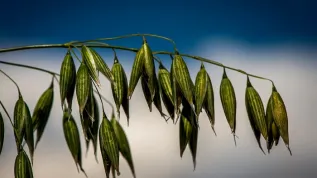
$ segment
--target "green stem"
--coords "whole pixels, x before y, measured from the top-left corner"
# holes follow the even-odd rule
[[[20,67],[32,69],[48,73],[52,75],[58,75],[57,73],[53,72],[40,68],[32,66],[21,64],[9,62],[4,61],[0,61],[0,63],[4,64],[9,65]]]
[[[10,121],[11,124],[14,130],[15,130],[14,124],[8,112],[3,104],[1,100],[0,99],[0,104],[5,112]],[[16,132],[16,134],[17,134],[17,133]]]
[[[94,86],[100,99],[102,107],[103,113],[105,113],[103,101],[102,101],[100,92],[99,92],[98,88],[94,82],[92,80],[92,83]]]
[[[76,54],[74,50],[71,48],[69,48],[71,52],[72,53],[73,53],[75,57],[79,62],[80,64],[82,62]],[[79,50],[80,54],[81,53],[79,49],[77,47],[74,47],[78,50]]]
[[[108,100],[102,95],[99,96],[101,97],[100,100],[101,98],[111,106],[113,113],[115,110],[115,109],[112,103]]]
[[[176,44],[172,39],[162,36],[153,34],[127,34],[129,35],[124,35],[115,37],[105,38],[100,38],[93,40],[79,41],[75,41],[69,43],[71,44],[76,43],[80,43],[93,42],[98,41],[115,40],[120,39],[133,37],[140,36],[147,36],[163,39],[168,41],[172,43],[175,51],[177,51]]]
[[[20,89],[18,85],[10,76],[0,69],[1,74],[2,73],[7,77],[14,83],[17,88],[19,96],[19,97],[22,96]]]
[[[225,68],[244,74],[248,76],[251,76],[255,78],[271,81],[270,82],[274,85],[273,81],[270,79],[262,77],[252,74],[250,74],[240,69],[232,68],[234,67],[227,66],[221,63],[205,58],[197,56],[190,55],[186,54],[179,54],[180,56],[187,57],[200,61],[202,61],[208,63]],[[171,55],[174,53],[163,51],[156,51],[152,53],[155,54],[162,54]]]
[[[188,57],[196,60],[201,61],[208,63],[225,68],[236,71],[245,75],[260,79],[267,80],[274,84],[272,80],[267,78],[262,77],[252,74],[246,72],[242,70],[238,69],[228,66],[226,66],[221,63],[212,60],[197,56],[195,56],[187,54],[178,54],[184,57]],[[76,47],[80,48],[82,46],[77,46],[69,43],[67,44],[53,44],[39,45],[35,45],[18,47],[2,49],[0,49],[0,53],[16,51],[21,50],[33,49],[46,48],[65,48]],[[131,48],[120,46],[116,46],[104,44],[97,44],[99,45],[93,44],[88,44],[85,46],[93,48],[111,48],[121,50],[136,52],[139,50],[135,48]],[[165,51],[153,51],[153,55],[158,54],[170,55],[174,55],[176,53]]]
[[[0,63],[1,63],[14,66],[22,67],[34,70],[36,70],[47,73],[53,75],[53,77],[57,82],[59,85],[59,81],[57,77],[55,76],[60,76],[59,74],[52,71],[51,71],[44,69],[31,66],[22,64],[8,62],[0,61]],[[112,107],[111,102],[108,101],[104,96],[100,94],[98,90],[95,90],[95,92],[99,95],[100,95],[101,98],[107,102],[110,103],[110,104],[113,109],[113,105]],[[2,103],[1,104],[2,106]],[[103,106],[103,103],[102,104]],[[4,109],[4,106],[3,107]]]

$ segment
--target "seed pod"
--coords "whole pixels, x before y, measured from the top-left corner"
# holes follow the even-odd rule
[[[112,165],[116,170],[118,175],[120,175],[119,166],[119,148],[115,133],[112,126],[104,112],[103,115],[103,119],[101,123],[100,129],[102,129],[99,135],[99,138],[100,136],[102,141],[101,143],[106,152],[110,159]]]
[[[148,84],[145,78],[143,77],[145,76],[141,76],[141,84],[143,92],[145,98],[150,111],[151,113],[152,111],[152,101],[151,94],[149,89]]]
[[[100,83],[99,78],[97,72],[97,66],[95,61],[95,57],[92,52],[90,48],[89,48],[84,45],[82,47],[81,54],[82,52],[83,61],[87,67],[89,74],[91,77],[95,82],[99,87],[100,85]]]
[[[274,142],[272,126],[273,124],[272,105],[272,95],[271,95],[268,101],[268,102],[266,110],[266,119],[268,131],[268,136],[267,145],[268,153],[270,153],[270,151],[272,148]]]
[[[65,99],[67,100],[68,108],[72,109],[72,102],[75,89],[76,77],[76,68],[72,57],[70,51],[67,51],[67,52],[62,63],[60,71],[60,93],[62,109],[64,105]]]
[[[128,140],[126,135],[122,127],[118,121],[116,119],[113,113],[112,116],[111,123],[116,136],[116,138],[118,141],[119,151],[120,151],[122,155],[126,160],[127,161],[132,173],[134,178],[136,177],[135,172],[132,156]]]
[[[276,89],[275,86],[273,86],[272,91],[272,111],[273,119],[284,142],[286,146],[290,153],[291,156],[292,154],[291,150],[289,146],[289,141],[288,122],[288,118],[286,108],[282,98],[279,93]]]
[[[171,82],[170,74],[166,68],[164,67],[162,63],[160,63],[159,68],[158,77],[159,85],[161,88],[162,93],[164,93],[168,100],[172,103],[173,103],[172,87]]]
[[[267,140],[268,135],[267,132],[267,126],[265,117],[265,113],[263,103],[260,96],[256,90],[255,90],[250,81],[248,76],[247,80],[246,99],[247,99],[246,102],[248,102],[251,110],[251,113],[254,119],[256,126],[256,127],[261,133],[265,140]]]
[[[109,157],[106,152],[106,151],[103,146],[103,141],[99,135],[99,137],[100,149],[103,161],[104,168],[106,175],[107,178],[109,178],[111,166],[111,162]],[[99,132],[99,134],[100,136],[103,131],[104,133],[103,128],[104,127],[100,127]]]
[[[63,115],[63,130],[65,139],[70,152],[71,152],[73,158],[75,162],[78,171],[79,173],[78,165],[80,169],[85,175],[87,178],[87,176],[82,166],[82,159],[81,146],[78,128],[75,121],[73,117],[68,109],[65,109]]]
[[[34,150],[35,150],[34,145],[34,140],[33,127],[32,118],[29,109],[28,105],[24,102],[24,112],[26,117],[25,118],[24,122],[25,126],[24,125],[25,133],[24,137],[29,149],[31,159],[31,163],[33,164]]]
[[[136,56],[133,64],[132,69],[130,76],[129,86],[128,91],[128,98],[131,99],[132,95],[139,80],[143,72],[144,65],[145,61],[144,56],[144,49],[143,44],[142,46],[138,51],[136,54]]]
[[[234,88],[230,80],[227,76],[225,69],[224,70],[220,87],[220,96],[223,109],[228,123],[231,129],[232,134],[233,134],[235,145],[236,145],[235,133],[236,127],[236,109],[237,105],[236,102],[236,98]]]
[[[189,114],[187,114],[191,117],[188,117],[191,125],[194,128],[198,128],[198,121],[197,117],[189,104],[186,99],[183,99],[182,104],[183,106],[182,111],[183,113],[183,110],[188,110]]]
[[[17,147],[17,151],[21,150],[20,149],[21,144],[23,140],[23,138],[25,134],[25,121],[27,117],[27,114],[25,108],[24,101],[21,95],[19,95],[19,99],[16,102],[14,110],[14,126],[16,130],[16,132],[14,133],[16,141]]]
[[[159,112],[162,117],[164,118],[166,117],[166,113],[165,115],[162,110],[161,95],[161,91],[158,80],[156,76],[155,74],[154,78],[155,92],[156,90],[153,101],[155,106]]]
[[[195,111],[193,103],[193,89],[194,89],[189,72],[189,71],[185,62],[182,57],[178,54],[177,53],[174,57],[173,62],[173,73],[174,77],[176,80],[182,94],[189,104],[195,113]]]
[[[113,178],[116,178],[115,169],[115,167],[113,166],[111,166],[111,170]]]
[[[194,167],[194,171],[196,167],[196,160],[197,150],[198,134],[198,129],[197,127],[193,127],[192,130],[190,139],[188,144],[189,144],[190,151],[192,156]]]
[[[33,127],[33,131],[37,131],[37,137],[35,147],[37,147],[37,145],[39,142],[44,132],[47,122],[49,118],[53,103],[54,97],[54,85],[53,80],[50,85],[43,93],[38,100],[36,105],[33,111],[32,118]]]
[[[92,48],[90,48],[90,51],[94,58],[97,70],[100,71],[112,84],[114,81],[114,77],[110,69],[101,56]]]
[[[280,135],[277,127],[274,121],[272,123],[272,133],[275,144],[275,146],[277,146],[279,142]]]
[[[200,70],[198,73],[196,77],[195,84],[195,111],[197,115],[197,118],[199,118],[199,114],[201,113],[207,91],[208,75],[202,62],[201,65]]]
[[[126,75],[124,69],[121,64],[120,64],[118,59],[115,55],[114,62],[111,72],[112,72],[114,77],[114,81],[116,84],[117,85],[111,84],[111,87],[114,100],[116,104],[117,112],[120,119],[120,105],[122,105],[123,101],[123,100],[127,100],[128,103],[127,93],[128,89],[128,85]]]
[[[91,92],[84,110],[83,113],[83,115],[81,115],[81,125],[82,125],[85,137],[86,147],[86,154],[87,156],[90,141],[92,141],[93,145],[96,162],[98,162],[97,155],[97,140],[98,134],[99,120],[99,110],[97,101],[93,93],[93,91],[91,91]]]
[[[126,97],[126,99],[123,99],[122,104],[122,106],[127,118],[127,124],[129,127],[129,101]]]
[[[83,132],[85,137],[86,143],[89,142],[90,138],[89,127],[92,126],[95,117],[94,116],[94,108],[93,95],[93,91],[90,91],[87,101],[87,102],[83,111],[82,114],[80,114],[82,129],[83,127]]]
[[[151,100],[153,100],[155,95],[155,67],[153,55],[151,49],[148,44],[144,36],[143,39],[143,44],[142,48],[144,48],[144,75],[147,76],[143,79],[147,79],[146,82],[148,85]]]
[[[16,141],[17,145],[17,149],[19,152],[23,138],[25,138],[27,144],[29,149],[31,158],[31,162],[33,163],[34,148],[34,144],[33,129],[32,120],[28,106],[24,101],[22,96],[20,95],[19,94],[19,98],[15,105],[14,114],[14,126],[16,130],[18,135],[15,134]]]
[[[247,87],[245,97],[245,103],[248,116],[251,127],[258,144],[259,147],[262,151],[265,155],[265,153],[261,145],[260,139],[261,137],[261,132],[256,123],[256,115],[255,113],[258,108],[256,104],[257,102],[258,104],[258,100],[254,99],[256,94],[255,93],[249,80],[249,78],[248,77]],[[258,112],[260,112],[259,110]],[[264,108],[263,109],[264,111]]]
[[[90,132],[91,136],[90,140],[92,140],[93,144],[95,158],[98,163],[97,154],[97,143],[99,124],[100,117],[98,104],[96,99],[97,98],[93,97],[94,105],[94,121],[90,127]]]
[[[169,100],[168,96],[166,96],[164,92],[161,91],[161,94],[162,100],[166,109],[169,114],[170,117],[173,121],[174,123],[174,107],[173,103]]]
[[[4,131],[5,131],[3,118],[1,112],[0,113],[0,156],[2,151],[4,139]]]
[[[180,113],[180,106],[182,102],[183,97],[180,90],[179,86],[174,75],[173,68],[174,68],[173,66],[174,64],[172,63],[170,72],[170,76],[171,82],[172,92],[174,107],[174,119],[173,119],[175,123],[176,123]],[[172,56],[171,57],[173,60]]]
[[[15,178],[33,178],[33,172],[31,163],[25,151],[24,150],[20,150],[17,155],[15,160],[14,171]]]
[[[182,157],[187,145],[188,144],[191,137],[192,129],[191,121],[193,116],[193,111],[192,113],[191,109],[185,108],[183,108],[182,111],[180,118],[179,127],[179,134],[180,152],[180,157]]]
[[[76,81],[76,92],[79,108],[81,115],[87,102],[90,91],[92,89],[92,85],[88,70],[88,69],[84,63],[81,63],[81,64],[77,72]]]

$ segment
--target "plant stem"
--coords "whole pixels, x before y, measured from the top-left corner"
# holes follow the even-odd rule
[[[22,67],[36,70],[48,73],[52,75],[58,75],[57,73],[53,72],[40,68],[32,66],[21,64],[9,62],[4,61],[0,61],[0,63],[14,66]]]
[[[3,104],[1,100],[0,99],[0,104],[5,112],[10,121],[11,124],[14,130],[14,127],[15,129],[14,124],[8,112]]]
[[[76,45],[69,43],[65,43],[67,44],[55,44],[35,45],[16,47],[10,48],[0,49],[0,53],[16,51],[21,50],[35,49],[44,48],[70,48],[74,47],[78,48],[82,47],[80,45]],[[178,54],[184,57],[186,57],[212,64],[218,66],[232,70],[236,71],[243,74],[256,78],[270,81],[274,86],[274,82],[270,79],[262,77],[252,74],[250,74],[242,70],[238,69],[228,66],[224,65],[221,63],[205,58],[197,56],[195,56],[187,54]],[[134,52],[138,52],[138,49],[134,48],[130,48],[121,46],[117,46],[105,44],[88,44],[85,46],[93,48],[109,48]],[[153,51],[153,55],[157,54],[170,55],[174,55],[175,53],[167,51]]]
[[[14,66],[22,67],[34,70],[36,70],[47,73],[53,75],[53,76],[59,85],[59,81],[57,77],[55,76],[60,76],[59,74],[52,71],[47,70],[45,69],[39,68],[32,66],[21,64],[8,62],[0,61],[0,63],[1,63]],[[99,92],[98,90],[94,90],[98,95],[100,94],[101,98],[110,104],[112,108],[113,108],[113,107],[109,101],[101,94]],[[2,103],[1,104],[2,106]],[[103,106],[103,103],[102,104]],[[3,107],[4,109],[4,106]]]
[[[23,96],[22,95],[20,89],[18,85],[10,76],[0,69],[1,74],[2,73],[12,81],[16,86],[18,91],[19,97]]]
[[[114,40],[126,38],[140,36],[147,36],[159,38],[166,40],[172,43],[175,51],[177,51],[176,44],[172,39],[162,36],[153,34],[127,34],[129,35],[124,35],[115,37],[105,38],[100,38],[93,40],[80,41],[76,41],[70,42],[71,44],[76,43],[81,43],[92,42],[99,41]]]
[[[105,113],[103,101],[102,101],[100,92],[99,92],[98,88],[94,82],[92,80],[92,83],[94,86],[100,99],[102,107],[103,113]]]

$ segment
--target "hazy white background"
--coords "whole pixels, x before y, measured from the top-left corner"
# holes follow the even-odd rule
[[[288,44],[265,47],[259,47],[222,39],[209,39],[193,46],[193,50],[187,53],[213,59],[226,65],[244,70],[250,73],[273,79],[278,90],[282,96],[287,108],[289,120],[290,145],[294,156],[290,156],[281,139],[278,147],[273,147],[271,154],[265,156],[258,147],[250,126],[245,109],[244,97],[246,84],[246,76],[239,73],[227,70],[228,75],[234,85],[237,98],[237,133],[239,137],[236,148],[221,106],[219,94],[219,87],[223,69],[216,66],[206,65],[214,86],[216,114],[216,126],[217,138],[212,132],[209,121],[205,113],[200,115],[201,129],[199,134],[196,170],[194,172],[192,160],[188,147],[181,160],[179,154],[178,125],[168,124],[162,119],[155,108],[151,114],[147,107],[140,85],[138,85],[130,103],[130,126],[128,127],[123,113],[120,121],[126,132],[131,146],[136,172],[138,178],[159,178],[163,177],[202,178],[208,177],[219,178],[274,177],[278,178],[317,177],[317,128],[317,108],[317,76],[315,71],[317,66],[317,54],[316,50],[297,45]],[[34,176],[39,178],[72,177],[80,177],[84,178],[84,174],[78,172],[65,142],[62,127],[62,111],[60,106],[59,89],[55,84],[55,95],[53,109],[44,134],[35,152],[34,163]],[[21,87],[23,96],[32,113],[39,96],[49,85],[52,76],[40,72],[1,64],[0,68],[9,74]],[[10,53],[0,54],[0,60],[21,63],[41,67],[58,72],[66,50],[33,50]],[[15,177],[13,172],[16,149],[12,129],[8,119],[1,109],[5,122],[5,143],[0,159],[0,178],[6,178]],[[98,149],[99,165],[95,161],[92,148],[85,157],[86,148],[82,139],[83,166],[90,178],[100,178],[105,177],[101,156]],[[12,117],[14,105],[18,97],[16,88],[8,79],[1,75],[0,98],[9,111]],[[265,106],[271,92],[271,84],[267,81],[252,78],[251,82],[260,94]],[[120,61],[124,66],[129,77],[134,56],[134,53],[118,53]],[[102,94],[113,102],[110,85],[102,75]],[[121,178],[132,177],[126,161],[120,158]],[[193,81],[200,66],[200,62],[191,62],[189,66]],[[112,66],[113,55],[103,56],[107,63]],[[81,128],[76,111],[74,115],[80,130]],[[110,107],[106,104],[107,115],[111,113]],[[74,107],[78,107],[76,98],[73,99]],[[262,146],[266,148],[265,144],[262,138]],[[170,62],[165,64],[169,68]],[[193,61],[186,58],[187,62]]]

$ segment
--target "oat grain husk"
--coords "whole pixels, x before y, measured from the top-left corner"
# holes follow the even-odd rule
[[[87,173],[86,175],[85,171],[82,166],[82,156],[80,138],[78,128],[76,123],[73,117],[68,109],[67,108],[64,110],[63,117],[63,127],[64,137],[65,139],[70,152],[75,163],[78,171],[79,173],[79,168],[85,175],[87,178]]]
[[[37,136],[36,140],[35,147],[36,148],[43,134],[51,112],[54,99],[54,82],[53,79],[50,85],[42,94],[38,100],[32,114],[33,131],[35,131],[37,132]]]
[[[225,69],[224,70],[221,83],[220,86],[220,96],[223,109],[225,115],[228,123],[229,125],[234,138],[235,146],[236,144],[235,134],[236,130],[236,108],[237,106],[235,93],[234,88],[230,80],[227,76]]]
[[[199,71],[196,77],[195,84],[195,91],[194,95],[195,99],[195,111],[197,115],[197,118],[199,118],[199,116],[202,110],[205,99],[205,98],[207,91],[208,76],[207,72],[203,64],[204,63],[202,63]]]
[[[105,113],[103,113],[103,118],[100,127],[101,131],[99,135],[99,136],[102,141],[100,144],[102,144],[102,146],[106,153],[108,155],[111,162],[111,166],[113,166],[116,171],[118,175],[120,175],[119,164],[119,148],[118,141],[116,137],[115,133],[110,121],[108,119]]]
[[[33,172],[31,163],[29,158],[25,151],[23,149],[19,151],[18,154],[15,159],[14,168],[14,174],[15,178],[33,178]]]
[[[77,72],[76,81],[76,94],[80,112],[81,115],[83,111],[87,102],[90,92],[91,89],[92,91],[92,83],[87,66],[83,63],[82,62]]]
[[[61,65],[60,72],[60,82],[59,86],[60,90],[60,94],[62,109],[64,109],[64,103],[66,99],[68,106],[69,109],[72,109],[72,102],[75,90],[76,76],[76,69],[74,61],[69,50],[68,50]]]
[[[126,160],[129,166],[131,171],[134,178],[136,177],[134,165],[133,160],[129,143],[128,139],[125,132],[120,124],[116,119],[113,113],[112,116],[111,123],[117,139],[118,143],[119,150],[124,159]]]
[[[278,129],[279,133],[285,144],[285,145],[289,151],[290,155],[292,155],[292,153],[289,144],[289,140],[288,121],[288,117],[286,109],[286,107],[282,98],[278,91],[276,90],[275,86],[273,86],[272,91],[272,110],[274,123],[275,123]]]
[[[84,45],[82,47],[81,54],[82,52],[83,61],[87,67],[89,74],[94,82],[99,86],[100,86],[100,83],[97,71],[97,66],[95,60],[95,55],[94,57],[93,53],[90,48]]]

